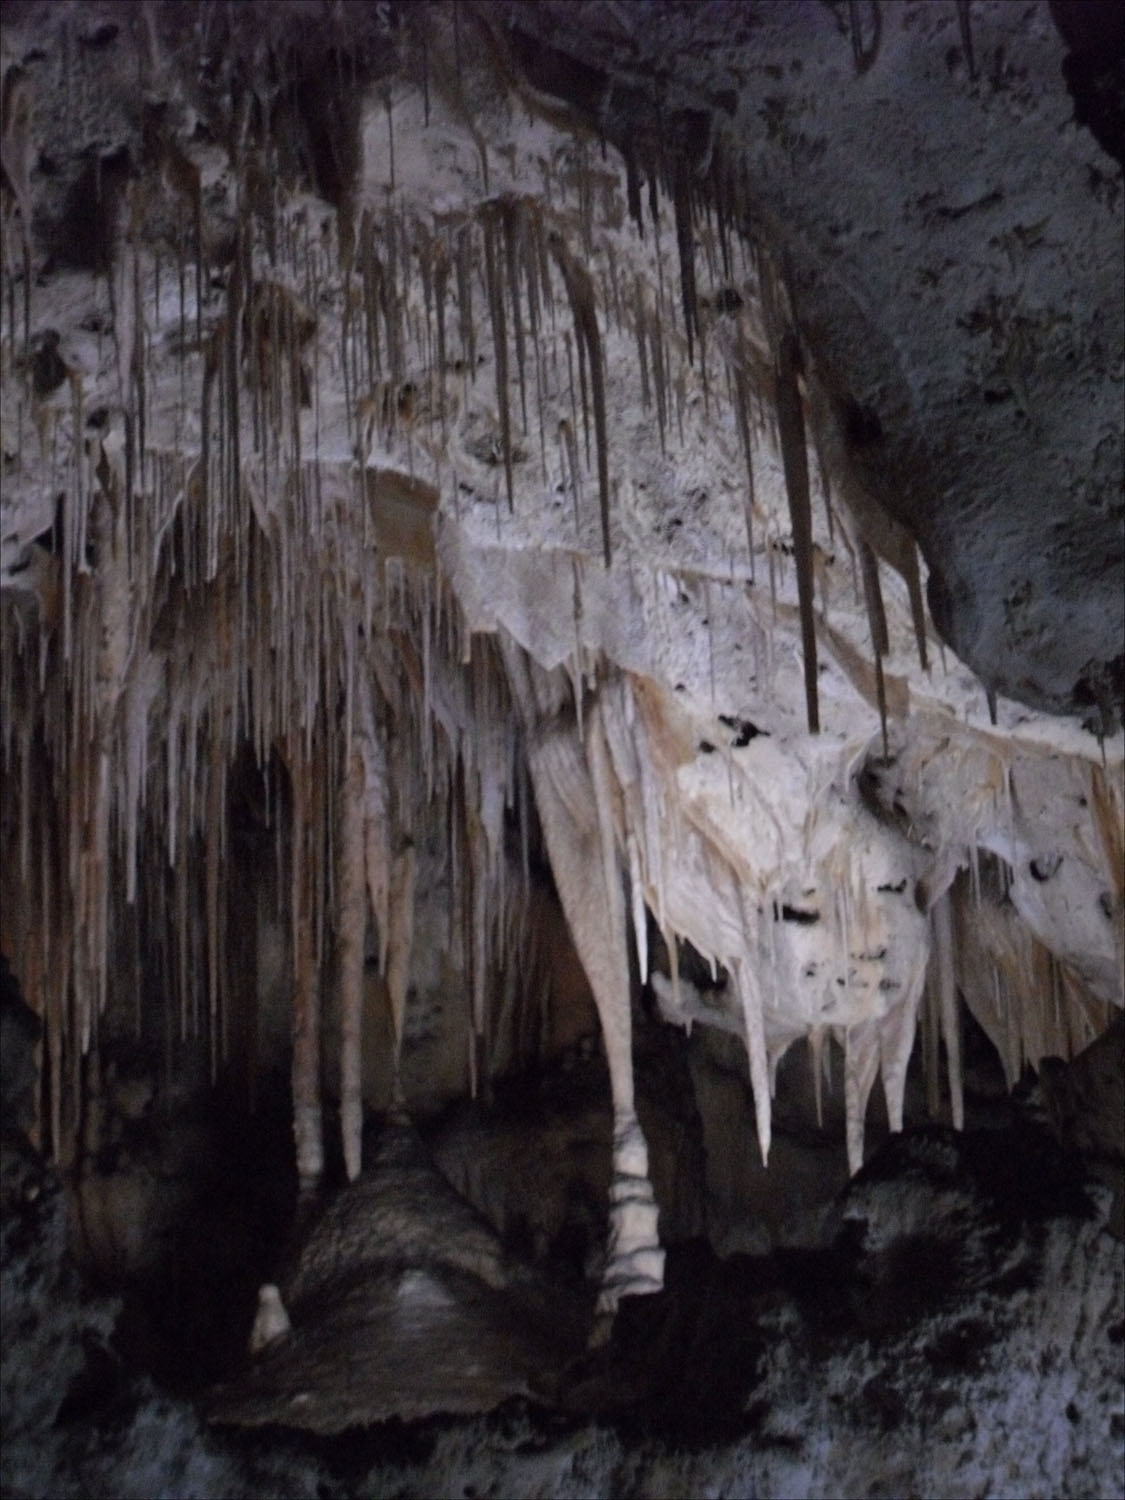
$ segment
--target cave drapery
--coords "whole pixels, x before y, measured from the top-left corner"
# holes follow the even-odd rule
[[[933,1069],[943,1041],[954,1120],[960,1116],[958,992],[999,1050],[1010,1083],[1046,1055],[1071,1056],[1123,1004],[1123,743],[1114,691],[1114,557],[1089,587],[1109,648],[1089,647],[1080,610],[1048,640],[1050,557],[1021,591],[978,559],[1012,552],[1014,485],[992,494],[1015,444],[1033,467],[1070,419],[1072,492],[1055,495],[1049,549],[1114,515],[1113,376],[1082,418],[1055,405],[1064,348],[1085,334],[1045,295],[1035,247],[1059,230],[1030,221],[1016,191],[1001,211],[985,166],[920,208],[939,242],[975,210],[1009,214],[962,331],[990,426],[946,442],[964,414],[920,376],[896,324],[910,298],[875,308],[841,261],[816,256],[746,139],[751,109],[648,62],[624,7],[584,8],[634,61],[601,70],[571,45],[581,6],[310,6],[14,8],[3,53],[3,945],[46,1028],[44,1143],[64,1163],[77,1151],[88,1057],[111,1018],[160,1040],[170,1084],[191,1039],[252,1098],[282,990],[291,1016],[293,1128],[301,1178],[316,1182],[338,1117],[348,1176],[358,1173],[372,1006],[387,1011],[395,1101],[412,1104],[400,1056],[422,998],[439,993],[454,1079],[474,1094],[545,1045],[553,972],[535,922],[544,862],[589,984],[609,1060],[616,1131],[604,1303],[660,1285],[662,1264],[646,1149],[633,1101],[630,964],[647,980],[649,925],[711,962],[715,989],[652,975],[664,1016],[732,1029],[745,1041],[763,1159],[779,1060],[793,1044],[843,1052],[849,1162],[861,1164],[868,1095],[880,1077],[895,1129],[918,1026]],[[1071,256],[1119,337],[1120,207],[1102,196]],[[884,66],[940,55],[958,7],[902,5],[887,21]],[[825,154],[779,83],[756,122],[794,179]],[[1002,107],[985,83],[957,74],[966,115]],[[840,38],[841,88],[879,75]],[[977,497],[941,508],[975,445]],[[834,27],[839,9],[804,7],[800,25]],[[1023,529],[1047,527],[1029,498]]]

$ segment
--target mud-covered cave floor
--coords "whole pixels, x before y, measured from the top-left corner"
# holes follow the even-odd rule
[[[1125,1276],[1121,1243],[1106,1231],[1111,1195],[1032,1118],[962,1136],[936,1125],[887,1141],[833,1205],[821,1247],[721,1259],[701,1240],[670,1249],[664,1293],[623,1302],[609,1341],[572,1359],[558,1376],[551,1405],[514,1396],[487,1413],[382,1422],[321,1438],[275,1422],[248,1430],[206,1422],[200,1405],[126,1370],[114,1350],[115,1304],[89,1297],[65,1257],[65,1210],[57,1183],[29,1152],[4,1143],[4,1440],[1,1470],[5,1495],[223,1496],[940,1495],[1120,1495],[1124,1482]],[[378,1340],[370,1339],[368,1357],[379,1366]]]

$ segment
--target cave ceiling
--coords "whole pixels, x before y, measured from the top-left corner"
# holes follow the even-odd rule
[[[954,1009],[958,988],[1002,1054],[1007,1072],[1087,1042],[1122,998],[1123,276],[1120,123],[1092,47],[1041,4],[540,4],[10,5],[3,36],[3,942],[48,1030],[52,1146],[65,1149],[72,1074],[118,1002],[126,973],[206,1040],[213,1074],[247,1045],[236,894],[269,855],[271,892],[286,920],[298,1165],[312,1179],[323,1166],[322,1013],[337,1015],[345,1157],[357,1170],[363,963],[371,946],[388,992],[397,1057],[442,952],[470,1088],[512,1059],[522,1004],[496,976],[532,972],[526,917],[537,859],[549,872],[597,1007],[613,1080],[615,1204],[606,1298],[660,1283],[660,1259],[630,1066],[630,944],[647,975],[651,928],[712,964],[714,987],[653,977],[666,1016],[723,1026],[745,1039],[763,1155],[778,1060],[796,1039],[844,1048],[850,1160],[861,1161],[867,1096],[880,1075],[895,1124],[919,1015],[931,1007],[958,1093]],[[266,832],[252,857],[238,839],[250,807]]]

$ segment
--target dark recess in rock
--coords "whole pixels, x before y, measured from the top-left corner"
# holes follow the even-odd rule
[[[1125,9],[1114,0],[1050,0],[1050,10],[1058,31],[1070,50],[1062,62],[1062,71],[1074,105],[1076,123],[1087,128],[1107,153],[1125,165]]]

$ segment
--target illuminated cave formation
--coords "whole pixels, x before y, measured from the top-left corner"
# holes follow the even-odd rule
[[[296,1169],[311,1189],[338,1139],[349,1180],[361,1173],[364,1113],[423,1110],[545,1061],[598,1017],[613,1097],[613,1170],[601,1309],[663,1282],[656,1201],[634,1094],[631,1001],[648,984],[665,1019],[732,1031],[746,1048],[759,1150],[768,1159],[777,1070],[790,1047],[809,1047],[817,1092],[843,1088],[848,1164],[858,1170],[875,1080],[897,1131],[914,1047],[961,1124],[960,1002],[994,1043],[1010,1085],[1045,1056],[1071,1057],[1104,1031],[1122,1001],[1123,921],[1119,419],[1120,205],[1094,196],[1079,227],[1044,221],[1021,161],[999,191],[988,152],[909,200],[929,248],[907,253],[854,243],[865,187],[813,208],[820,160],[846,148],[767,81],[726,97],[717,36],[664,75],[620,6],[12,6],[3,52],[3,948],[46,1031],[37,1142],[64,1168],[81,1158],[99,1052],[133,1031],[157,1059],[157,1096],[169,1100],[200,1064],[251,1108],[268,1067],[290,1058]],[[911,16],[948,90],[970,86],[941,63],[960,11],[905,6],[874,47],[894,51]],[[1075,288],[1049,296],[1051,239],[1071,234]],[[727,978],[708,990],[679,975],[683,947]],[[1082,297],[1107,321],[1098,356],[1079,321]],[[960,271],[970,236],[992,246],[986,271]],[[685,10],[671,6],[663,44],[674,51]],[[650,970],[655,933],[669,971]],[[1037,471],[1050,505],[1027,495]]]

